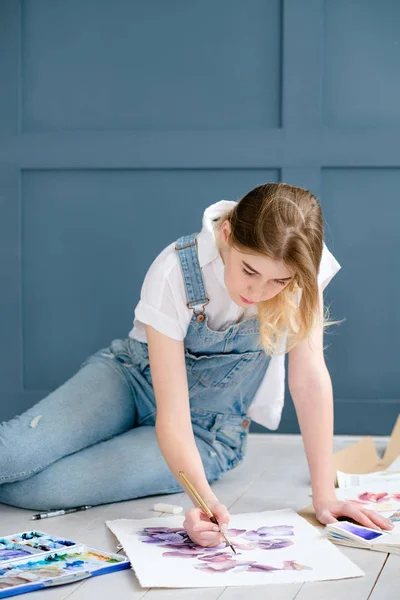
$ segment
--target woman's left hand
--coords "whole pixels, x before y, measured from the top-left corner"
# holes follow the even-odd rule
[[[382,529],[389,530],[393,528],[393,524],[387,519],[375,511],[369,510],[350,502],[345,502],[334,499],[325,501],[315,502],[314,507],[317,519],[324,525],[338,521],[338,517],[348,517],[366,527],[374,529]]]

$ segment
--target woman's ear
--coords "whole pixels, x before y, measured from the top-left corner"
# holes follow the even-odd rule
[[[227,243],[231,232],[231,225],[229,221],[227,220],[226,219],[222,225],[220,230],[221,232],[222,241],[225,243]]]

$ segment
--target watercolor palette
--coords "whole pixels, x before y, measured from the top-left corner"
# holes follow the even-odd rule
[[[35,590],[68,583],[118,570],[125,569],[130,567],[129,559],[122,555],[100,551],[79,543],[56,536],[37,531],[17,533],[0,539],[0,599]]]
[[[27,557],[31,555],[61,549],[65,549],[77,545],[77,542],[68,540],[55,536],[50,535],[39,531],[34,530],[11,535],[0,538],[0,564],[5,561],[9,561],[18,558]]]

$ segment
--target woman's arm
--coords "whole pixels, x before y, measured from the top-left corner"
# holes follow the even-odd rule
[[[218,501],[207,480],[201,458],[195,442],[191,421],[188,386],[183,341],[175,340],[146,325],[146,331],[148,346],[151,372],[157,407],[156,426],[157,439],[162,453],[171,471],[181,484],[178,472],[182,469],[207,503]]]
[[[317,321],[308,339],[304,340],[289,351],[289,366],[288,379],[289,387],[295,406],[311,476],[314,509],[320,522],[326,524],[336,521],[339,516],[349,517],[367,527],[389,529],[394,528],[388,519],[374,511],[363,509],[351,503],[337,501],[334,484],[333,443],[334,422],[333,417],[333,395],[331,379],[323,356],[323,329],[322,325],[323,299],[321,290],[320,295],[319,322]]]
[[[333,395],[331,379],[325,363],[323,351],[323,329],[322,325],[323,311],[323,297],[320,291],[320,319],[312,330],[308,339],[302,341],[289,351],[288,380],[289,389],[294,402],[310,471],[314,503],[329,499],[335,499],[333,455],[333,432],[334,428],[333,411]]]

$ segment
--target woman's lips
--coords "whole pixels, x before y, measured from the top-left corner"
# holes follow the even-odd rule
[[[243,302],[247,304],[254,304],[254,302],[248,300],[242,296],[240,294],[240,297],[242,301]]]

